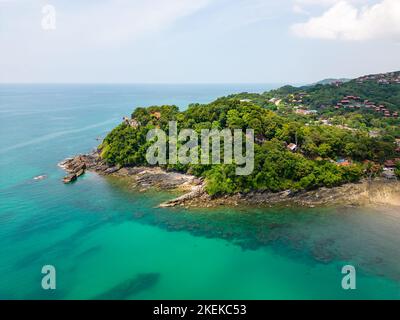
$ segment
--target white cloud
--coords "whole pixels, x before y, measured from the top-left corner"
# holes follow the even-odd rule
[[[304,15],[308,15],[308,16],[312,15],[312,9],[313,9],[330,7],[344,0],[292,0],[293,4],[292,5],[292,11],[296,14]],[[348,3],[357,4],[367,4],[367,3],[372,0],[347,0]]]
[[[400,0],[383,0],[377,4],[368,6],[364,6],[360,9],[346,1],[341,1],[337,3],[320,16],[310,18],[307,22],[296,24],[292,26],[292,32],[299,37],[325,39],[358,40],[358,41],[380,39],[396,39],[400,38]]]

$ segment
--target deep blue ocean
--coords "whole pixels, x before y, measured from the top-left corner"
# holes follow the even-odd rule
[[[163,192],[140,193],[132,191],[124,181],[87,173],[75,184],[65,185],[60,181],[65,173],[57,165],[62,159],[94,149],[110,130],[137,107],[173,103],[183,109],[193,102],[207,103],[220,96],[243,91],[261,92],[271,89],[271,85],[161,85],[0,85],[0,299],[268,299],[400,299],[400,213],[393,207],[374,209],[346,208],[306,209],[302,208],[234,209],[158,209],[157,204],[176,195]],[[357,271],[357,290],[343,290],[341,286],[343,265],[353,264]],[[56,269],[56,290],[42,290],[43,265],[53,265]],[[46,175],[44,180],[33,180],[38,175]]]

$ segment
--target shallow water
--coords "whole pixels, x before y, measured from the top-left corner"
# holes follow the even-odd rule
[[[173,103],[183,108],[190,102],[207,102],[221,95],[242,91],[264,91],[271,86],[143,85],[108,86],[102,85],[23,85],[19,86],[1,85],[0,90],[0,209],[0,298],[5,299],[92,299],[181,299],[253,299],[282,298],[320,299],[400,298],[400,215],[397,208],[362,209],[354,208],[305,209],[301,208],[245,209],[157,209],[155,205],[175,195],[160,192],[139,193],[132,191],[123,181],[88,173],[75,184],[65,185],[60,182],[64,172],[55,165],[66,157],[89,151],[99,143],[95,138],[102,137],[136,106]],[[41,267],[48,264],[55,265],[57,272],[57,290],[47,292],[41,288]],[[347,264],[355,265],[357,272],[357,290],[346,291],[341,288],[341,268]],[[45,180],[32,180],[37,175],[47,175]]]

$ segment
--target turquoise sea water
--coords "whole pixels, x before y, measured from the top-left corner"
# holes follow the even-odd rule
[[[398,208],[363,209],[349,208],[311,209],[278,208],[264,209],[156,209],[155,205],[175,195],[166,193],[134,193],[123,181],[88,173],[75,184],[65,185],[60,182],[64,173],[56,164],[64,158],[91,150],[99,143],[95,138],[102,137],[137,106],[173,103],[183,108],[190,102],[207,102],[219,96],[242,91],[262,91],[272,88],[267,85],[17,85],[1,85],[0,93],[0,299],[81,299],[104,298],[127,299],[336,299],[400,299],[400,215]],[[341,288],[341,267],[347,264],[355,265],[357,272],[357,290],[346,291]],[[57,289],[52,292],[41,289],[42,265],[55,265],[57,272]],[[33,181],[37,175],[47,175],[45,180]]]

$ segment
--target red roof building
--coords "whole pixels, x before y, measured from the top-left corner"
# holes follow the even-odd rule
[[[161,113],[157,111],[153,111],[155,112],[151,112],[151,115],[157,119],[160,119],[161,117]]]
[[[384,163],[385,167],[391,168],[394,168],[396,165],[395,160],[388,160]]]

